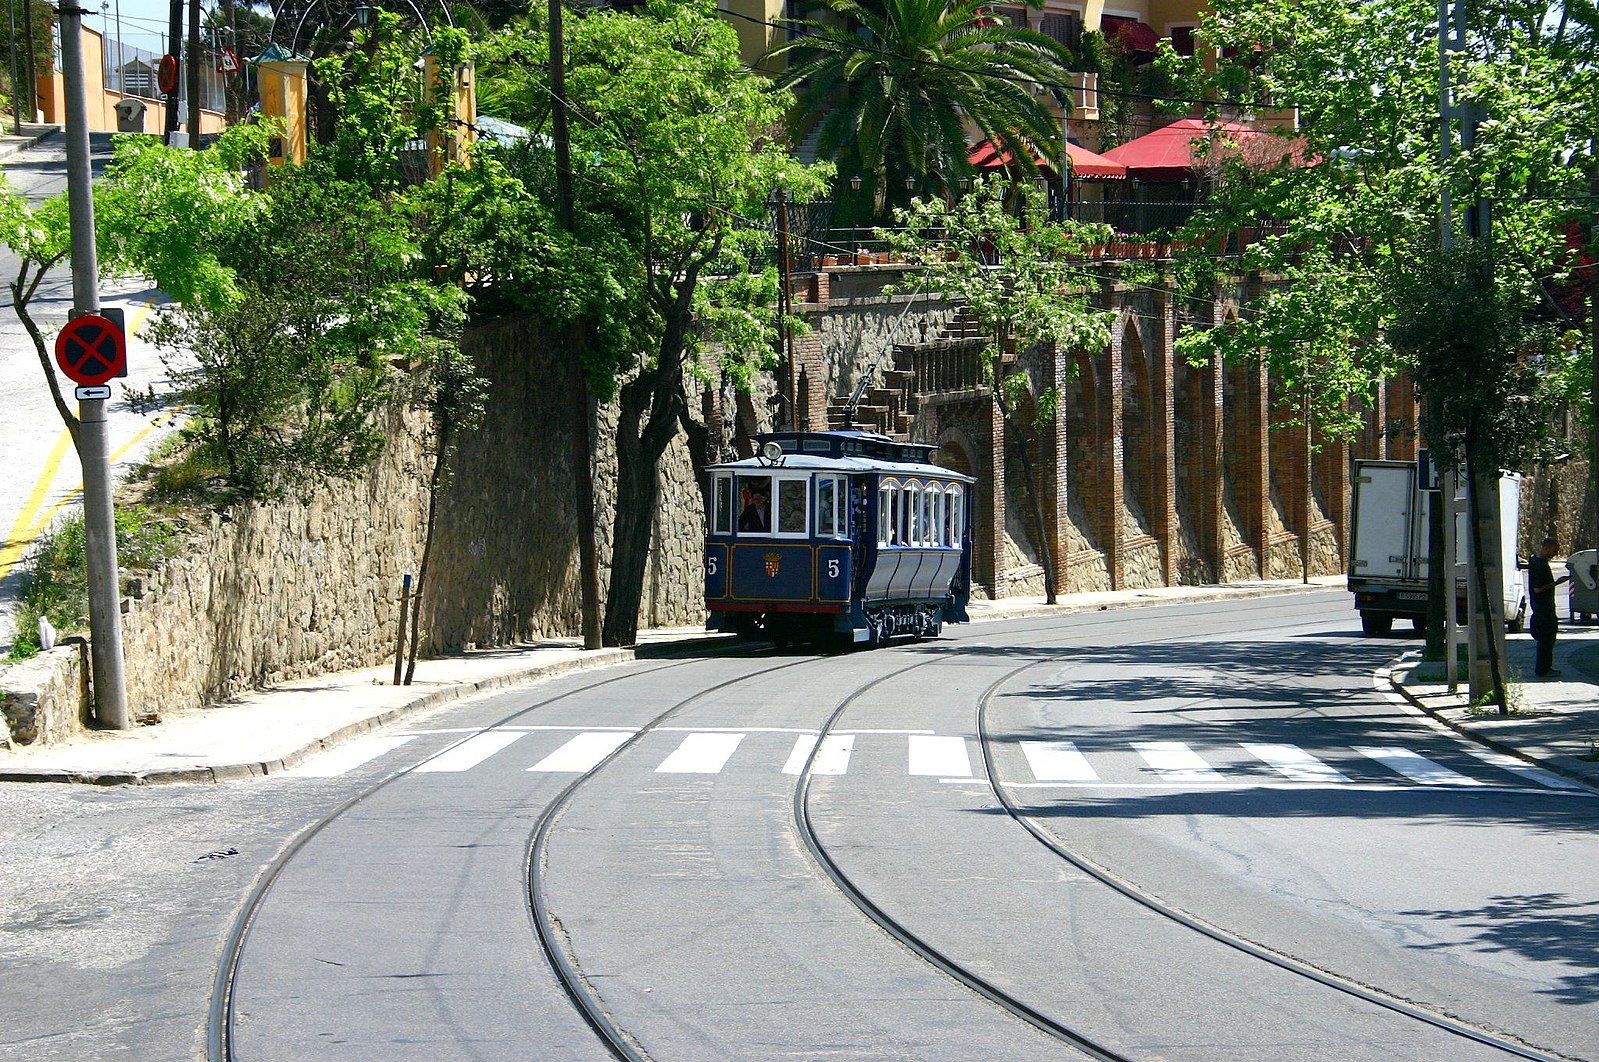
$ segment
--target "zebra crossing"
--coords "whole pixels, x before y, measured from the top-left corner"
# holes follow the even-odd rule
[[[1586,786],[1495,752],[1462,750],[1486,767],[1481,776],[1464,773],[1416,749],[1392,745],[1323,749],[1316,754],[1293,744],[1244,742],[1199,748],[1181,741],[1140,741],[1083,745],[1070,740],[1013,740],[999,746],[1000,773],[1007,786],[1117,789],[1316,788],[1452,790],[1493,788],[1594,795]],[[984,781],[977,742],[970,736],[911,731],[842,731],[821,737],[813,731],[755,728],[702,730],[662,728],[649,735],[640,751],[655,758],[655,775],[717,776],[731,765],[778,767],[784,775],[799,775],[809,762],[814,775],[845,776],[860,755],[876,763],[901,764],[906,775],[949,783]],[[424,755],[412,772],[421,775],[462,774],[492,762],[533,774],[582,774],[592,770],[638,733],[632,728],[508,727],[476,731],[422,730],[368,736],[309,759],[292,772],[301,777],[338,777],[402,750]],[[428,745],[444,745],[428,755]],[[1010,757],[1006,744],[1021,754]]]

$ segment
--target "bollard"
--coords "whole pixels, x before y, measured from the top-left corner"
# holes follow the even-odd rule
[[[409,600],[413,576],[405,574],[402,579],[397,644],[392,685],[400,685],[405,651]]]

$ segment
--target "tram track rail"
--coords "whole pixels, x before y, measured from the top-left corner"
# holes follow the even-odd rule
[[[1527,1043],[1490,1032],[1462,1020],[1368,986],[1288,954],[1250,940],[1184,910],[1071,848],[1024,810],[998,774],[992,732],[987,723],[990,707],[997,694],[1021,675],[1052,661],[1031,661],[996,679],[978,698],[977,735],[984,775],[1004,812],[1036,840],[1069,865],[1145,909],[1198,934],[1282,970],[1377,1007],[1530,1062],[1575,1062],[1572,1057],[1541,1050]]]
[[[255,880],[229,930],[214,974],[207,1021],[207,1062],[239,1062],[234,1038],[237,977],[253,924],[281,874],[310,842],[337,820],[398,781],[411,775],[417,767],[469,739],[470,733],[445,748],[355,794],[290,839]],[[604,677],[576,689],[522,705],[493,722],[472,729],[473,734],[511,723],[524,715],[616,683],[638,679],[688,665],[693,660],[680,660],[657,666]]]
[[[1163,917],[1271,965],[1378,1006],[1517,1057],[1544,1062],[1570,1062],[1569,1057],[1545,1052],[1383,993],[1242,938],[1183,911],[1076,852],[1031,817],[998,777],[988,716],[990,705],[999,692],[1030,670],[1054,664],[1094,646],[1058,646],[1055,655],[1022,663],[991,683],[977,699],[977,736],[984,776],[1006,814],[1055,855],[1107,887]],[[953,646],[857,685],[829,712],[800,771],[791,802],[796,829],[812,859],[844,897],[889,936],[954,981],[1046,1035],[1093,1058],[1132,1062],[1132,1058],[1096,1041],[982,978],[901,923],[868,896],[826,850],[810,818],[810,795],[817,755],[846,712],[871,690],[917,670],[996,647],[990,644],[970,647]],[[543,882],[552,834],[577,794],[614,761],[696,703],[728,687],[757,680],[783,670],[835,660],[835,656],[808,656],[737,676],[699,690],[659,712],[595,766],[573,780],[548,802],[536,820],[525,851],[526,901],[535,936],[558,982],[596,1035],[615,1057],[633,1062],[652,1062],[646,1048],[612,1019],[602,995],[590,985],[565,936],[558,913],[550,909]],[[258,876],[226,940],[214,981],[208,1028],[208,1060],[234,1062],[235,984],[252,925],[281,873],[322,830],[383,789],[411,773],[422,761],[356,794],[295,836]],[[520,707],[475,732],[507,724],[537,710],[615,683],[642,678],[691,663],[679,661],[613,676]],[[1007,628],[1007,636],[1060,629],[1056,622]],[[1103,618],[1085,613],[1080,619],[1103,626]]]
[[[1026,672],[1058,663],[1071,654],[1092,651],[1092,647],[1075,646],[1047,659],[1025,661],[994,681],[977,699],[977,734],[983,775],[1005,813],[1059,859],[1136,904],[1191,931],[1286,972],[1424,1025],[1531,1062],[1577,1062],[1570,1056],[1545,1051],[1523,1041],[1499,1035],[1455,1017],[1403,999],[1247,939],[1185,911],[1072,849],[1026,813],[997,773],[992,732],[987,725],[990,705],[998,693]],[[811,856],[844,896],[889,936],[958,983],[1057,1040],[1097,1059],[1133,1061],[1127,1056],[1066,1025],[969,970],[891,914],[862,890],[826,849],[813,824],[810,811],[810,790],[814,766],[824,740],[851,706],[871,689],[938,660],[923,660],[862,685],[835,708],[821,726],[818,738],[800,773],[793,800],[795,827]],[[950,649],[945,658],[977,650]],[[1147,640],[1150,644],[1175,640],[1165,637]]]

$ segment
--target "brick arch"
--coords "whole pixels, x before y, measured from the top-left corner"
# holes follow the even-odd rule
[[[1154,386],[1150,363],[1135,314],[1128,312],[1121,319],[1122,415],[1121,463],[1123,482],[1123,535],[1129,541],[1153,536],[1152,508],[1155,498],[1155,466],[1161,455],[1155,445],[1155,415]]]

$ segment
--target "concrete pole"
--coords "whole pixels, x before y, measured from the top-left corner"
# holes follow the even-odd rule
[[[117,550],[113,510],[105,399],[80,401],[79,455],[83,473],[87,564],[90,605],[92,679],[96,718],[102,725],[123,730],[130,725],[125,688]],[[87,105],[82,40],[82,9],[69,1],[61,7],[61,41],[66,110],[65,128],[74,314],[98,313],[100,308]]]
[[[15,135],[21,135],[21,89],[17,47],[15,0],[8,0],[8,13],[10,33],[10,70],[13,88],[14,130]]]
[[[176,54],[181,50],[179,42],[182,38],[183,0],[170,0],[167,43],[163,47],[163,54]],[[164,97],[163,143],[171,145],[173,134],[178,130],[179,118],[178,108],[179,93],[175,90]]]
[[[202,61],[200,0],[191,0],[188,11],[187,74],[188,116],[188,137],[190,150],[198,150],[201,146],[201,117],[202,113],[201,68]]]
[[[568,334],[568,353],[572,384],[571,458],[573,465],[579,544],[581,618],[585,650],[597,650],[603,646],[594,509],[593,461],[590,438],[590,412],[593,404],[581,358],[584,330],[581,321],[574,325]],[[548,0],[550,61],[549,70],[552,105],[552,128],[557,170],[557,196],[562,227],[569,232],[575,231],[575,208],[564,78],[564,43],[562,23],[562,0]]]

